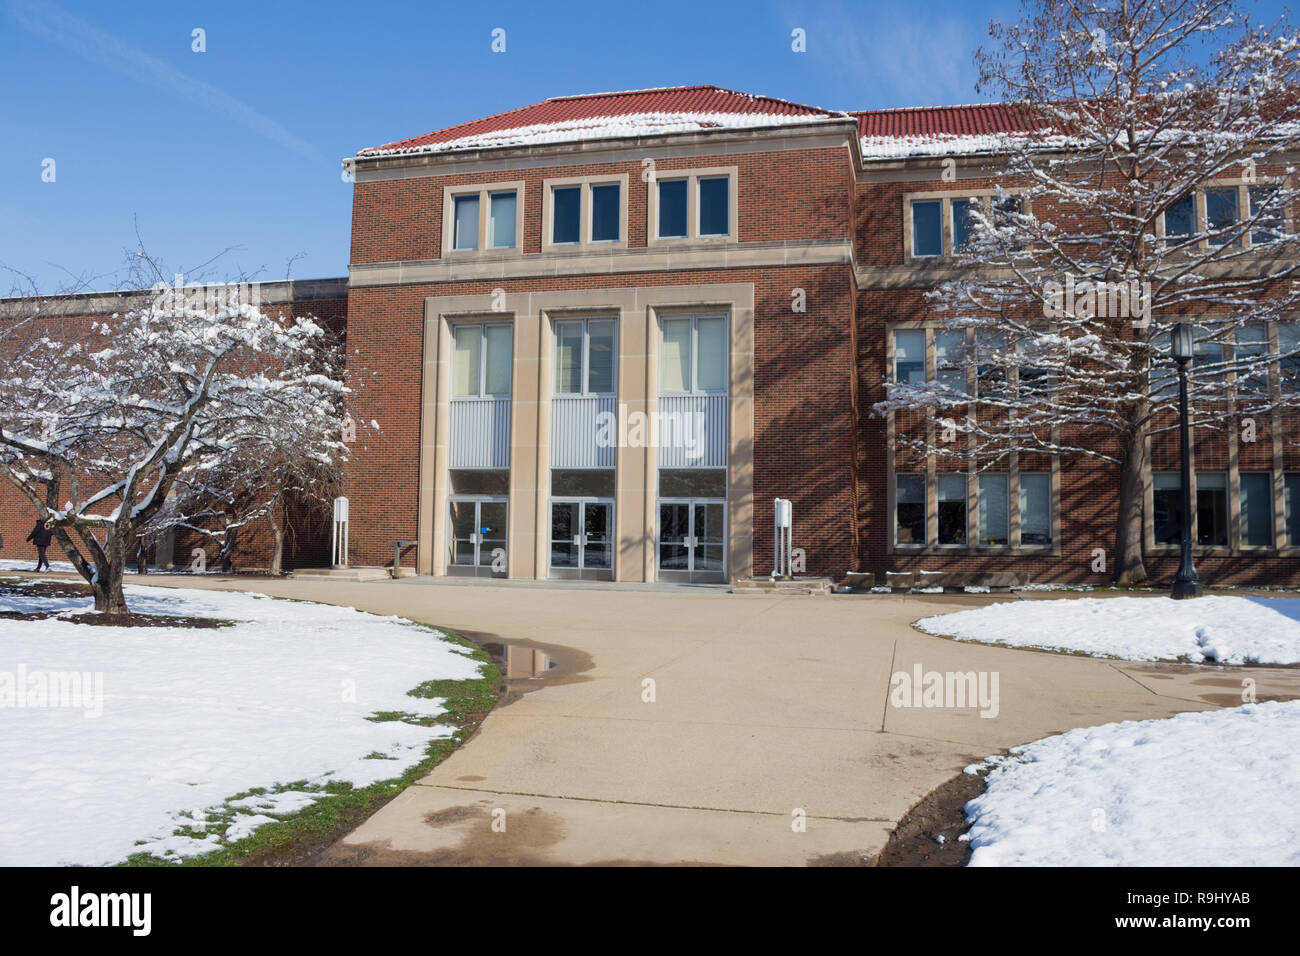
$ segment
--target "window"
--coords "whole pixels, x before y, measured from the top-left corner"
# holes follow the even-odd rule
[[[955,253],[963,251],[971,236],[974,225],[972,213],[978,200],[974,199],[953,199],[951,203],[953,248]]]
[[[466,252],[521,252],[523,204],[522,200],[524,184],[520,180],[469,186],[445,187],[443,191],[442,254]]]
[[[1251,547],[1273,547],[1273,485],[1272,474],[1267,472],[1257,473],[1242,472],[1240,476],[1241,545]]]
[[[926,540],[925,517],[925,501],[926,497],[925,476],[918,474],[898,474],[896,478],[896,543],[901,545],[910,544],[924,544]]]
[[[456,196],[454,202],[454,214],[455,218],[453,248],[457,250],[476,250],[478,246],[479,208],[479,196],[475,194],[466,196]]]
[[[660,390],[664,393],[724,393],[727,389],[729,343],[725,316],[666,317],[662,321],[662,345],[659,359],[660,371]]]
[[[684,179],[658,181],[658,237],[663,238],[687,238],[687,214],[688,180]]]
[[[452,397],[465,398],[508,396],[510,392],[513,330],[511,325],[504,323],[457,325],[453,328],[453,348]]]
[[[1154,539],[1156,544],[1178,545],[1181,540],[1183,518],[1180,474],[1175,472],[1153,473],[1153,513]]]
[[[606,183],[591,186],[591,203],[592,209],[591,242],[617,242],[621,236],[621,187],[619,183]]]
[[[895,330],[894,335],[894,381],[901,384],[923,384],[926,380],[926,351],[925,346],[926,334],[924,330]]]
[[[1223,230],[1229,230],[1238,220],[1238,189],[1234,186],[1205,189],[1206,216],[1208,231],[1212,233]],[[1211,246],[1221,246],[1235,240],[1225,235],[1212,235],[1209,239]]]
[[[1261,322],[1251,322],[1236,330],[1234,348],[1234,365],[1236,372],[1236,387],[1238,395],[1244,397],[1255,397],[1268,395],[1269,386],[1268,339],[1267,328]]]
[[[552,244],[575,244],[581,241],[581,186],[553,188],[552,195]]]
[[[965,365],[966,335],[964,330],[935,330],[935,357],[936,379],[951,390],[964,395],[967,386]]]
[[[967,476],[963,474],[942,474],[937,477],[938,544],[943,545],[966,544],[967,491]]]
[[[1286,325],[1279,323],[1277,327],[1281,384],[1284,392],[1300,391],[1300,325]]]
[[[1285,543],[1289,546],[1300,546],[1300,473],[1289,473],[1284,475],[1284,505]]]
[[[555,323],[556,345],[556,366],[555,393],[562,395],[613,395],[615,390],[615,319],[591,319],[559,321]]]
[[[1194,332],[1192,371],[1197,383],[1220,383],[1225,380],[1226,370],[1224,366],[1224,347],[1222,342],[1210,340],[1217,333],[1204,327],[1197,327]]]
[[[1051,380],[1049,370],[1041,364],[1047,350],[1041,339],[1036,338],[1017,338],[1015,345],[1018,369],[1017,377],[1018,387],[1022,392],[1033,393],[1041,393],[1050,390]]]
[[[1046,473],[1020,472],[1019,477],[1019,507],[1020,543],[1026,546],[1047,546],[1052,543],[1051,518],[1051,475]]]
[[[1228,515],[1227,476],[1225,472],[1196,472],[1196,500],[1197,544],[1204,546],[1228,546]]]
[[[1279,200],[1279,189],[1275,186],[1251,186],[1248,191],[1251,217],[1255,223],[1250,240],[1252,245],[1263,245],[1278,241],[1285,233],[1283,213]]]
[[[912,256],[917,257],[937,257],[943,255],[942,217],[941,219],[942,202],[937,200],[913,201],[911,205],[912,227]]]
[[[976,336],[977,392],[978,396],[993,398],[1002,396],[1005,392],[1007,369],[1005,354],[1007,350],[1007,335],[1000,331],[977,331]]]
[[[516,244],[516,192],[491,193],[488,239],[488,246],[495,249],[514,248]]]
[[[738,168],[733,166],[702,169],[663,171],[664,178],[651,181],[648,196],[648,236],[650,243],[677,239],[737,240],[737,186]]]
[[[978,479],[978,525],[980,545],[1007,545],[1009,540],[1009,513],[1008,474],[981,474]]]
[[[698,180],[699,222],[699,236],[724,236],[729,234],[730,228],[729,199],[730,188],[728,176],[703,178]]]
[[[1166,209],[1164,215],[1164,234],[1168,237],[1175,237],[1188,236],[1196,232],[1196,197],[1194,192],[1189,192]]]

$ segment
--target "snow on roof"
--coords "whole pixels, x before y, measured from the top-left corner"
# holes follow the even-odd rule
[[[705,129],[732,129],[844,119],[847,114],[769,97],[727,90],[716,86],[690,86],[558,97],[405,140],[361,150],[358,155],[369,156],[454,151],[642,135],[656,135]]]
[[[1033,133],[1035,126],[1024,109],[1011,103],[858,111],[827,110],[777,98],[734,91],[714,86],[687,86],[555,97],[527,106],[381,146],[362,149],[357,155],[367,157],[406,154],[449,152],[677,133],[715,129],[726,130],[856,119],[865,159],[877,159],[960,153],[996,152],[1007,148],[1009,135]]]

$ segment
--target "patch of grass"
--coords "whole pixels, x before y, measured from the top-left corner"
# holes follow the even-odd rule
[[[479,678],[426,681],[407,693],[415,698],[441,698],[446,712],[436,717],[397,712],[372,714],[368,719],[378,721],[401,720],[426,726],[451,726],[454,732],[448,737],[430,740],[422,759],[399,776],[360,788],[345,782],[312,783],[299,781],[270,788],[256,788],[231,796],[221,805],[206,810],[201,818],[182,825],[174,833],[199,839],[215,834],[224,841],[227,830],[247,808],[235,808],[232,804],[250,797],[292,791],[322,794],[311,805],[256,828],[252,833],[229,843],[222,842],[204,855],[177,860],[142,852],[129,856],[124,866],[224,866],[246,864],[294,864],[328,846],[436,766],[473,734],[499,697],[502,675],[487,653],[459,635],[413,624],[438,639],[462,646],[471,652],[468,656],[479,663]],[[372,753],[366,759],[387,759],[384,754]]]

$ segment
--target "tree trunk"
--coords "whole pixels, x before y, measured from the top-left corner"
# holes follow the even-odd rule
[[[236,531],[230,528],[223,537],[221,546],[220,557],[220,565],[223,573],[230,573],[233,565],[232,554],[236,544]]]
[[[273,553],[271,561],[270,574],[279,576],[282,572],[284,543],[284,534],[283,529],[279,526],[273,523],[273,536],[274,542]]]
[[[266,513],[267,520],[272,530],[274,545],[270,568],[270,574],[278,576],[282,573],[284,542],[284,530],[277,516],[276,512],[279,505],[279,496],[277,496]]]
[[[1146,446],[1143,430],[1133,429],[1124,437],[1119,509],[1117,516],[1113,579],[1116,586],[1125,587],[1138,585],[1148,580],[1143,561],[1144,530],[1143,526],[1144,478],[1146,459]]]
[[[125,564],[124,559],[124,538],[115,531],[110,531],[103,550],[106,560],[98,561],[92,586],[95,602],[95,611],[104,613],[125,614],[129,612],[124,596],[123,581]]]

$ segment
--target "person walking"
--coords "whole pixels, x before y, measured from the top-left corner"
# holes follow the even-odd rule
[[[53,535],[51,530],[47,528],[44,522],[37,520],[36,524],[25,540],[33,543],[37,549],[38,555],[38,562],[34,572],[40,572],[43,564],[45,570],[51,570],[46,554],[46,550],[52,541]]]

